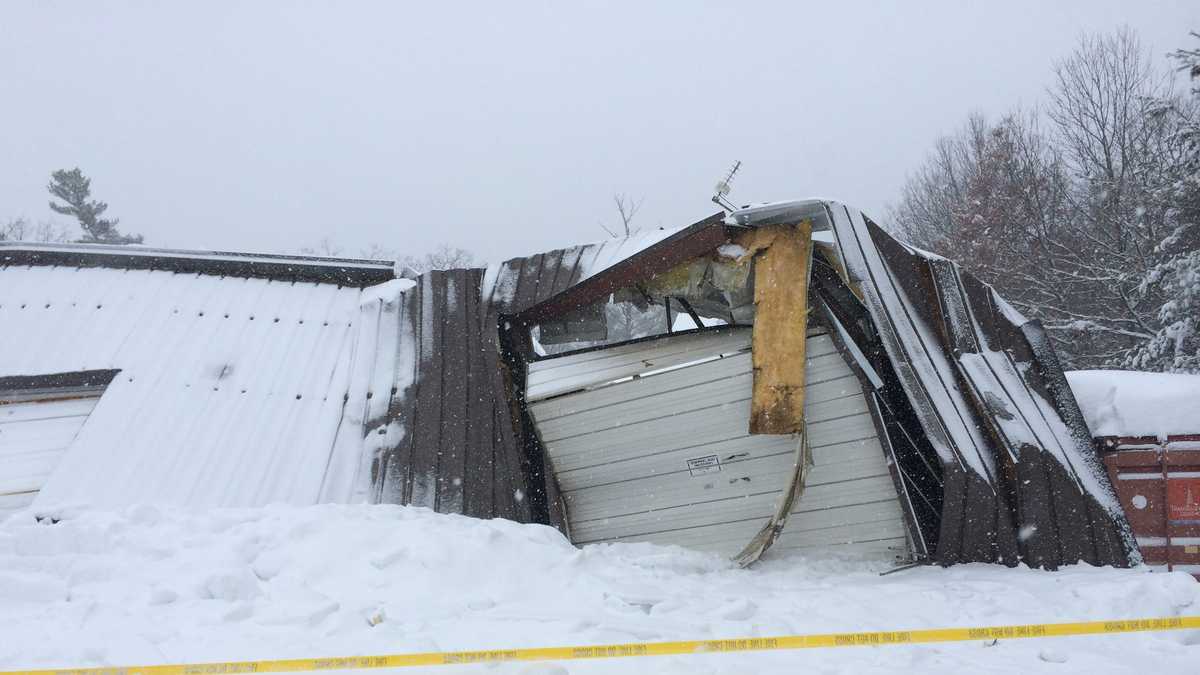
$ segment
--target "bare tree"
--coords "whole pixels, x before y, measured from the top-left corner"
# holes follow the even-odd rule
[[[957,260],[994,285],[1021,309],[1036,314],[1039,308],[1056,299],[1052,271],[1056,266],[1056,243],[1066,205],[1067,176],[1061,159],[1040,128],[1034,111],[1019,111],[992,123],[975,114],[956,135],[941,139],[925,165],[908,180],[901,200],[889,213],[900,235],[918,245]]]
[[[470,250],[441,243],[431,251],[418,255],[403,255],[394,249],[375,242],[359,250],[357,256],[365,259],[394,261],[401,272],[410,275],[417,275],[432,270],[442,270],[481,267],[482,263]],[[325,236],[316,246],[302,247],[299,252],[308,255],[317,255],[329,257],[342,257],[346,251],[343,246]]]
[[[1191,114],[1157,115],[1166,100],[1177,109],[1193,110],[1174,97],[1163,69],[1155,68],[1131,31],[1122,30],[1110,35],[1082,37],[1075,51],[1056,66],[1045,110],[1015,112],[992,124],[974,115],[959,134],[940,140],[925,165],[908,179],[901,201],[890,211],[900,234],[920,246],[953,257],[993,285],[1029,316],[1042,318],[1066,363],[1073,368],[1130,364],[1131,355],[1161,330],[1163,304],[1175,290],[1167,283],[1147,282],[1162,265],[1183,213],[1178,187],[1185,178],[1186,149],[1177,121]]]
[[[635,200],[622,193],[613,194],[613,200],[621,222],[620,228],[613,230],[601,223],[601,227],[612,237],[628,237],[637,232],[639,228],[633,226],[633,222],[643,203],[644,199]]]
[[[628,292],[615,295],[605,307],[606,319],[610,341],[626,340],[662,332],[665,328],[665,310],[662,306],[631,299],[639,297],[639,292],[631,288]],[[644,198],[634,199],[623,193],[615,193],[612,199],[620,221],[619,229],[611,229],[606,226],[601,225],[609,235],[615,238],[632,236],[640,231],[640,227],[635,225],[634,221],[642,206]]]
[[[1066,221],[1067,235],[1060,240],[1064,264],[1058,271],[1058,282],[1064,287],[1070,307],[1060,307],[1047,327],[1076,344],[1079,365],[1096,366],[1122,362],[1141,343],[1151,338],[1157,329],[1156,309],[1161,303],[1160,291],[1141,282],[1158,263],[1158,244],[1169,231],[1170,207],[1155,199],[1156,186],[1175,170],[1176,158],[1172,156],[1171,128],[1151,112],[1152,102],[1172,96],[1165,71],[1152,67],[1149,56],[1132,30],[1123,29],[1109,35],[1083,37],[1075,51],[1055,67],[1048,114],[1071,175],[1070,214]]]
[[[963,128],[954,134],[940,138],[922,166],[906,180],[900,202],[889,210],[890,225],[900,236],[913,243],[932,250],[944,249],[955,234],[966,203],[968,178],[979,170],[985,150],[986,140],[991,128],[986,119],[981,114],[972,114]]]
[[[344,252],[344,248],[339,245],[328,237],[323,237],[316,245],[312,246],[301,247],[298,251],[302,254],[311,256],[334,257],[341,257]]]
[[[400,257],[396,251],[377,242],[372,242],[360,250],[359,256],[364,259],[381,260],[396,260]]]
[[[442,244],[433,250],[419,256],[408,255],[398,258],[397,262],[399,269],[413,273],[419,274],[433,270],[442,270],[480,267],[482,265],[471,251],[460,247],[454,247],[447,244]]]
[[[70,237],[66,229],[49,221],[41,221],[35,225],[25,218],[14,218],[0,225],[0,241],[19,241],[42,242],[63,243],[69,241]]]

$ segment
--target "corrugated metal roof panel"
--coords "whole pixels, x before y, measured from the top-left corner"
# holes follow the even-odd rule
[[[372,434],[382,430],[390,441],[380,446],[373,468],[378,501],[414,504],[445,512],[484,517],[504,517],[522,521],[530,520],[530,478],[524,456],[524,441],[515,418],[512,397],[501,362],[497,314],[483,308],[480,287],[484,269],[464,269],[424,273],[406,300],[398,325],[403,337],[396,343],[402,353],[397,360],[397,390],[386,418],[373,423]]]
[[[273,502],[307,503],[368,498],[369,450],[362,437],[377,394],[386,407],[396,370],[397,345],[379,341],[382,331],[392,336],[404,282],[383,292],[330,284],[141,269],[9,265],[0,268],[0,376],[31,375],[104,368],[120,370],[44,488],[38,503],[65,501],[114,506],[141,501],[210,506],[257,505]]]

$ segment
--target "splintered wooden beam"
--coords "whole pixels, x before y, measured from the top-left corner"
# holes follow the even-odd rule
[[[804,429],[804,401],[809,269],[811,258],[811,222],[806,220],[794,225],[773,225],[753,229],[742,235],[739,242],[755,260],[754,292],[755,312],[752,341],[753,385],[749,434],[799,434]]]

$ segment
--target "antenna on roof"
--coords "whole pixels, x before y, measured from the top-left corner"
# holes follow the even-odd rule
[[[737,208],[725,197],[731,192],[731,183],[734,177],[740,168],[741,162],[736,160],[726,176],[716,184],[712,201],[728,212],[733,212]]]

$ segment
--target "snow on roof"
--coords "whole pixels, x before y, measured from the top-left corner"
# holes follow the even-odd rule
[[[1068,371],[1066,375],[1093,437],[1118,436],[1156,436],[1161,438],[1169,435],[1200,434],[1200,375],[1193,375],[1107,370],[1087,370],[1083,371]]]
[[[488,303],[509,309],[516,300],[522,277],[558,292],[597,274],[690,226],[676,226],[637,231],[626,237],[620,237],[493,263],[488,265],[481,284],[481,297]],[[537,293],[539,299],[545,299],[550,293],[543,289]]]
[[[395,276],[393,261],[198,250],[179,250],[147,247],[136,245],[67,244],[25,242],[0,242],[0,264],[17,265],[53,265],[131,269],[164,269],[169,271],[268,278],[284,278],[359,286],[381,283]]]
[[[583,267],[580,280],[593,276],[686,228],[686,226],[663,227],[635,232],[627,237],[610,239],[588,245],[595,248],[595,256],[582,258],[579,264]]]
[[[774,224],[795,223],[805,219],[811,219],[822,224],[825,219],[827,200],[807,198],[806,199],[766,202],[749,205],[730,213],[725,219],[725,224],[740,226],[764,226]]]
[[[109,254],[132,257],[165,257],[183,259],[210,260],[256,260],[266,262],[288,261],[306,265],[321,266],[391,268],[395,263],[385,260],[344,258],[336,257],[206,250],[173,249],[150,247],[139,245],[119,245],[6,241],[0,243],[0,249],[15,251],[59,252],[85,254]]]
[[[205,506],[249,506],[277,502],[302,504],[352,500],[363,491],[363,423],[379,405],[386,405],[397,345],[378,339],[405,286],[392,284],[381,292],[334,284],[137,269],[0,265],[0,376],[35,375],[94,369],[120,369],[35,503],[86,502],[99,506],[152,502]],[[367,395],[372,388],[385,393],[371,401]]]

